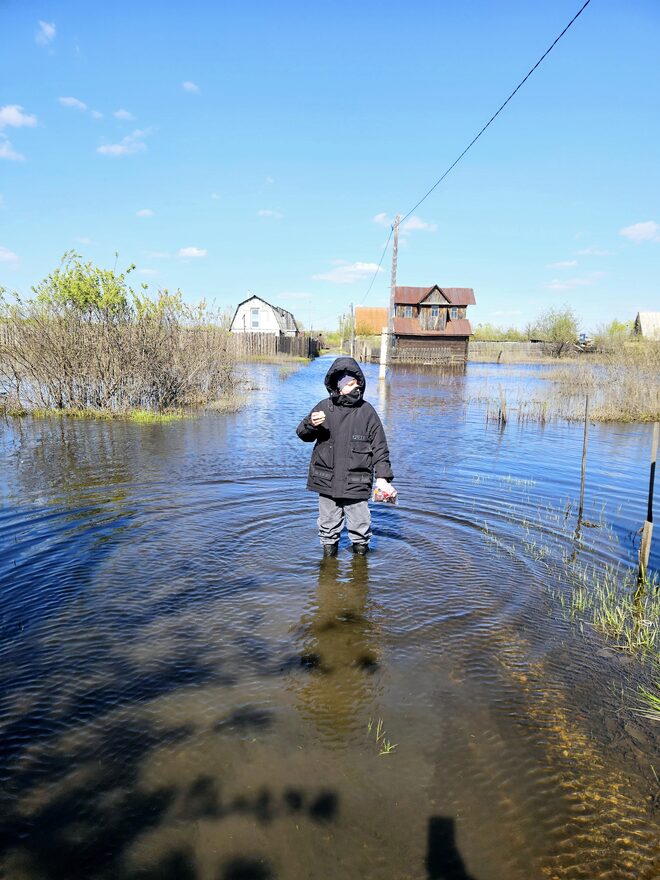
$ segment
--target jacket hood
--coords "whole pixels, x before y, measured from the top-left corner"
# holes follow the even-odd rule
[[[366,381],[363,373],[357,361],[350,357],[340,357],[335,360],[329,369],[325,377],[325,387],[332,396],[338,394],[337,383],[340,377],[347,373],[355,377],[361,392],[363,395],[366,387]]]

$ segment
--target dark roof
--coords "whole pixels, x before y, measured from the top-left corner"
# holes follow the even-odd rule
[[[408,305],[413,304],[418,305],[437,288],[451,306],[465,306],[475,304],[474,292],[472,288],[442,287],[438,285],[434,285],[430,287],[401,287],[397,286],[395,289],[395,304],[401,304]]]
[[[299,329],[292,313],[282,308],[269,303],[261,297],[256,295],[252,295],[238,304],[231,322],[231,326],[241,306],[251,300],[256,299],[263,303],[272,309],[275,315],[281,331],[291,330],[299,333]]]
[[[420,325],[418,318],[407,318],[395,317],[393,321],[393,328],[395,335],[406,336],[414,336],[437,337],[469,336],[473,334],[470,321],[466,319],[460,319],[448,320],[443,330],[423,330]]]

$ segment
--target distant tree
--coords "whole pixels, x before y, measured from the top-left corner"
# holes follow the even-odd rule
[[[490,323],[479,323],[475,329],[473,339],[476,341],[525,341],[529,338],[525,333],[512,326],[506,329],[498,327]]]
[[[38,303],[55,310],[72,311],[91,320],[116,320],[125,318],[130,315],[134,297],[132,289],[128,286],[127,277],[135,268],[132,264],[122,273],[117,273],[115,269],[102,269],[89,262],[82,262],[81,257],[74,251],[69,251],[64,254],[59,267],[32,289]]]
[[[540,314],[532,328],[532,335],[550,344],[556,357],[560,357],[567,349],[576,344],[580,329],[579,321],[571,308],[566,305],[559,309],[549,308]]]
[[[622,322],[614,318],[609,324],[602,324],[596,330],[593,335],[593,341],[598,348],[610,348],[619,346],[630,340],[633,334],[634,326],[634,321]]]

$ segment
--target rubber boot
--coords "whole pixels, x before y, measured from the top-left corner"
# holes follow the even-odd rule
[[[352,543],[352,549],[353,553],[357,555],[363,556],[367,554],[369,550],[369,545],[366,543]]]
[[[323,557],[336,557],[338,552],[338,543],[331,544],[323,544]]]

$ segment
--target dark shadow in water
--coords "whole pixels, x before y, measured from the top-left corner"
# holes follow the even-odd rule
[[[274,820],[295,814],[302,816],[307,815],[312,821],[323,824],[335,820],[339,809],[339,799],[334,791],[324,790],[316,794],[306,794],[303,790],[290,788],[285,790],[283,794],[273,793],[268,787],[263,787],[255,793],[237,795],[230,801],[223,801],[216,779],[208,775],[201,775],[190,784],[182,799],[176,813],[181,819],[194,822],[203,818],[209,818],[221,820],[234,815],[252,816],[262,824],[268,824]]]
[[[232,733],[243,732],[256,729],[263,730],[270,728],[272,725],[272,712],[267,711],[259,708],[244,706],[237,710],[228,717],[217,722],[214,726],[214,731],[219,732],[227,732]]]
[[[48,771],[52,764],[57,776],[66,776],[60,763],[67,765],[69,775],[82,769],[82,783],[62,786],[62,793],[28,813],[21,809],[13,797],[0,825],[0,858],[4,858],[15,849],[27,867],[26,876],[34,875],[42,880],[67,880],[71,878],[126,877],[122,864],[125,853],[139,836],[158,825],[175,799],[176,789],[168,786],[151,792],[139,791],[140,766],[150,751],[168,739],[162,732],[134,723],[130,726],[118,725],[107,730],[86,749],[76,749],[75,753],[53,755],[46,751],[35,759],[36,767],[23,780],[37,785],[47,779],[52,785],[55,781]],[[15,790],[23,795],[29,792],[28,785]],[[181,729],[178,738],[185,738],[187,730]]]
[[[272,880],[275,876],[269,864],[263,860],[244,858],[236,858],[226,865],[219,876],[219,880]]]
[[[170,852],[151,868],[144,868],[130,877],[130,880],[196,880],[198,875],[196,869],[192,853],[187,848]]]
[[[191,652],[184,656],[178,656],[157,671],[146,675],[133,663],[117,661],[111,682],[97,687],[91,687],[72,700],[67,711],[69,725],[78,725],[90,723],[121,707],[137,703],[144,703],[189,685],[201,685],[210,681],[231,685],[236,683],[235,675],[219,673],[212,664],[200,662]],[[1,752],[0,769],[8,766],[22,754],[28,744],[32,749],[37,743],[53,739],[61,729],[60,720],[57,716],[57,703],[50,692],[44,690],[43,696],[32,708],[4,728],[0,737]],[[85,658],[85,663],[92,667],[98,658],[92,655]],[[60,657],[54,657],[50,673],[58,669]],[[43,674],[48,677],[49,671],[44,657]]]
[[[336,739],[354,728],[360,709],[368,703],[374,693],[370,675],[379,668],[378,650],[374,640],[378,630],[369,618],[368,597],[368,557],[354,556],[350,558],[348,578],[346,574],[344,558],[324,558],[319,563],[318,586],[314,605],[304,613],[301,623],[301,630],[304,634],[298,664],[308,675],[294,679],[299,708],[304,717],[311,719],[320,730]]]
[[[430,817],[428,827],[426,866],[429,880],[476,880],[473,876],[468,874],[461,856],[456,846],[454,820],[447,817]]]

